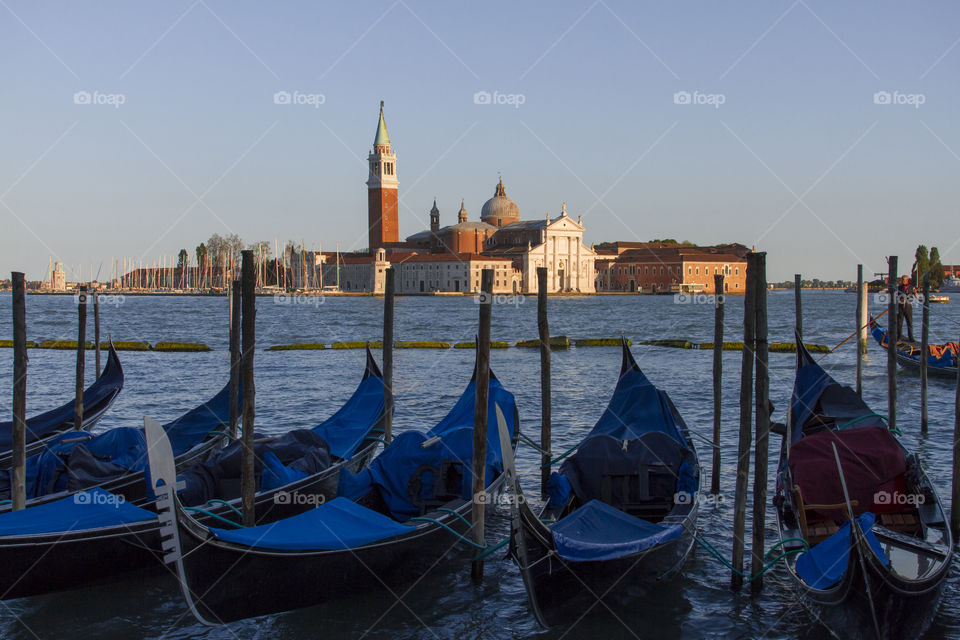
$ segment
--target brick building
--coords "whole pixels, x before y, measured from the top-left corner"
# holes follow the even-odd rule
[[[649,245],[640,247],[615,247],[615,252],[608,251],[599,255],[597,273],[597,290],[611,292],[660,293],[692,292],[710,294],[715,293],[713,275],[723,273],[725,293],[744,293],[746,281],[746,248],[741,245],[723,245],[712,247],[687,246],[658,243],[631,243]]]

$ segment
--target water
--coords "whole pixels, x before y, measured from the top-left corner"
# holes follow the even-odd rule
[[[624,610],[599,607],[572,628],[544,631],[533,621],[518,570],[498,552],[487,561],[483,585],[472,586],[465,557],[453,555],[392,593],[376,587],[363,597],[213,629],[202,627],[191,618],[171,576],[0,603],[0,635],[12,638],[96,637],[101,638],[313,638],[321,630],[325,639],[356,638],[665,638],[824,637],[827,633],[796,601],[779,569],[769,573],[759,596],[729,591],[729,573],[705,552],[697,548],[680,577]],[[140,425],[145,414],[164,422],[203,401],[221,388],[227,378],[227,304],[224,298],[126,297],[121,304],[102,308],[103,339],[203,341],[214,349],[208,353],[177,354],[121,352],[127,385],[97,430],[124,425]],[[286,352],[258,351],[256,356],[257,426],[271,433],[315,425],[349,397],[363,369],[363,350]],[[702,343],[713,339],[713,306],[677,303],[669,297],[612,296],[550,299],[551,334],[578,337],[680,338]],[[257,340],[262,347],[281,343],[380,339],[383,301],[373,298],[330,298],[319,304],[276,303],[271,297],[258,299]],[[574,348],[552,354],[554,451],[564,451],[578,441],[599,417],[615,385],[621,359],[617,348]],[[470,350],[396,350],[396,429],[427,429],[449,409],[470,377],[473,356]],[[898,421],[906,447],[916,450],[943,498],[949,502],[954,391],[951,383],[930,379],[930,428],[927,436],[919,434],[919,378],[901,372],[898,389]],[[692,430],[709,438],[712,430],[711,353],[634,345],[634,355],[653,383],[668,391]],[[701,507],[700,534],[730,556],[738,412],[740,352],[724,353],[722,503]],[[476,333],[477,309],[471,298],[398,298],[396,306],[396,339],[470,341]],[[518,399],[522,428],[536,439],[539,431],[539,350],[511,348],[492,351],[492,368]],[[75,354],[31,349],[28,382],[28,415],[66,401],[73,387]],[[804,294],[804,327],[807,341],[834,346],[853,332],[855,295],[837,292]],[[72,296],[28,297],[28,339],[76,339],[76,314]],[[536,303],[530,298],[493,308],[493,340],[536,338]],[[960,580],[955,569],[927,638],[960,637]],[[864,374],[864,397],[877,412],[886,413],[886,357],[871,341]],[[776,407],[775,420],[784,420],[796,360],[792,354],[771,354],[771,398]],[[772,293],[769,298],[770,340],[793,341],[793,293]],[[931,307],[931,341],[955,340],[960,332],[960,302]],[[852,384],[856,372],[853,340],[822,362],[836,379]],[[527,497],[538,500],[538,454],[524,445],[517,459]],[[742,340],[742,297],[729,297],[725,340]],[[508,533],[508,512],[503,506],[488,522],[489,541],[498,541]],[[11,388],[12,349],[0,349],[0,388]],[[9,294],[0,296],[0,336],[11,336]],[[710,450],[697,439],[705,484],[709,483]],[[767,548],[777,538],[769,506]],[[774,470],[780,441],[771,439],[770,468]],[[10,395],[0,396],[0,415],[10,415]],[[88,358],[88,384],[92,377],[92,356]],[[872,304],[874,315],[885,308]]]

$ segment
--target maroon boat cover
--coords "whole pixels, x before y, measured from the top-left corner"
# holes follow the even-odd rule
[[[789,465],[795,485],[800,487],[804,504],[842,504],[845,500],[832,445],[836,445],[851,501],[856,500],[855,513],[887,511],[898,502],[891,496],[894,492],[903,490],[903,475],[906,470],[906,461],[901,447],[885,427],[865,427],[839,431],[828,431],[805,436],[789,449]],[[841,510],[818,511],[822,516],[840,520],[844,519]]]

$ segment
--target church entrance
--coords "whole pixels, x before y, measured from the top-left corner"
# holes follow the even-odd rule
[[[454,280],[455,290],[455,292],[460,292],[460,281],[458,280]]]
[[[422,279],[419,283],[420,288],[420,292],[424,292],[424,282]]]
[[[635,293],[636,291],[636,287],[635,280],[631,278],[629,282],[630,292]]]
[[[566,287],[565,286],[565,282],[564,280],[565,274],[564,270],[560,269],[562,270],[558,270],[558,274],[559,284],[558,291],[564,291]]]

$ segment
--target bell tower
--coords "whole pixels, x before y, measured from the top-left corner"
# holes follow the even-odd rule
[[[385,123],[383,111],[384,104],[381,100],[379,120],[372,151],[368,157],[369,176],[367,181],[368,191],[368,207],[369,243],[368,248],[372,255],[386,244],[399,241],[398,213],[398,181],[396,175],[396,156],[391,147]]]

